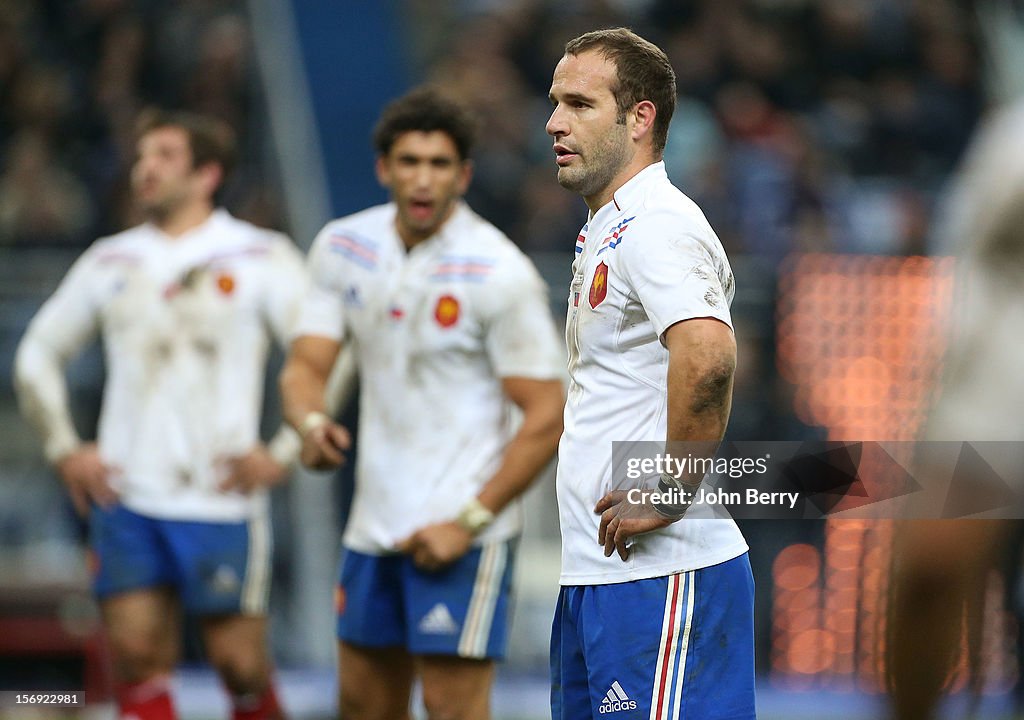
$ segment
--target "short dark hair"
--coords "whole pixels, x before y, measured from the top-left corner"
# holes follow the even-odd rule
[[[575,56],[587,51],[596,51],[616,66],[617,84],[612,90],[619,113],[619,121],[624,122],[627,111],[642,100],[649,100],[656,106],[656,114],[653,129],[654,150],[663,152],[667,139],[669,125],[676,106],[676,77],[665,51],[627,28],[620,27],[589,32],[569,41],[565,47],[565,54]]]
[[[154,108],[150,108],[143,111],[137,119],[135,130],[136,140],[140,140],[143,136],[154,130],[169,127],[179,128],[185,131],[189,141],[193,167],[198,168],[210,163],[218,164],[221,168],[224,178],[230,173],[236,163],[236,147],[235,134],[227,123],[207,116],[185,111],[171,111]]]
[[[454,142],[461,160],[469,159],[476,137],[476,120],[464,105],[436,87],[426,86],[414,89],[405,95],[394,100],[385,107],[374,129],[373,140],[376,151],[381,155],[387,155],[398,137],[406,132],[417,131],[425,132],[440,131],[446,133]]]

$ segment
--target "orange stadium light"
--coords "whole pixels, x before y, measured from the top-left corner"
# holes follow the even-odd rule
[[[794,386],[795,412],[804,423],[825,428],[828,440],[912,441],[918,438],[940,372],[954,289],[954,258],[886,257],[859,255],[800,254],[788,258],[780,275],[777,309],[777,362],[780,375]],[[792,690],[820,688],[876,694],[885,691],[886,621],[893,524],[887,521],[827,520],[823,552],[807,544],[793,544],[777,555],[772,572],[773,596],[771,674],[772,684]],[[1007,692],[1019,673],[1010,642],[1016,622],[1005,608],[1002,576],[995,572],[988,588],[979,655],[972,672],[964,636],[960,661],[949,679],[950,690],[970,685],[986,693]]]

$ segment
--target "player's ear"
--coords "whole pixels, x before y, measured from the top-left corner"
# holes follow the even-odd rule
[[[225,174],[222,166],[216,162],[208,162],[196,169],[196,173],[199,177],[203,186],[204,194],[212,198],[223,183]]]
[[[391,176],[389,164],[385,155],[378,155],[375,164],[375,170],[378,182],[385,188],[390,189],[391,187]]]
[[[466,159],[461,164],[458,189],[461,195],[464,195],[467,191],[471,182],[474,171],[474,165],[471,159]]]
[[[632,135],[633,139],[638,141],[652,133],[657,110],[653,102],[646,100],[642,100],[633,107],[632,114]]]

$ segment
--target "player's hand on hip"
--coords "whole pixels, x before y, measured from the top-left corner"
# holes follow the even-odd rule
[[[351,448],[351,437],[347,429],[341,425],[333,422],[326,422],[311,429],[303,436],[300,460],[304,466],[316,470],[330,470],[338,467],[345,462],[345,452]]]
[[[86,443],[59,460],[56,465],[56,469],[68,489],[73,505],[80,516],[87,517],[92,503],[107,509],[118,502],[118,493],[110,486],[109,478],[119,472],[118,468],[103,461],[96,443]]]
[[[631,539],[636,536],[666,527],[674,521],[657,512],[649,503],[636,503],[628,501],[627,492],[619,490],[608,493],[600,499],[594,508],[594,512],[601,515],[601,519],[598,532],[598,544],[604,546],[604,554],[607,558],[617,551],[622,561],[627,561],[630,551]]]
[[[287,468],[274,459],[265,446],[258,443],[254,448],[244,455],[227,458],[228,477],[219,485],[219,490],[223,492],[235,491],[247,494],[260,489],[270,487],[280,483],[287,477]]]
[[[415,565],[424,571],[437,571],[463,557],[472,546],[473,536],[470,532],[454,521],[450,521],[426,526],[396,545],[398,550],[411,556]]]

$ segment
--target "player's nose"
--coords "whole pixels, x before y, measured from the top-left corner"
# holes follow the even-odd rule
[[[563,114],[557,106],[553,110],[547,122],[545,127],[547,134],[557,138],[565,136],[568,132],[568,127]]]

